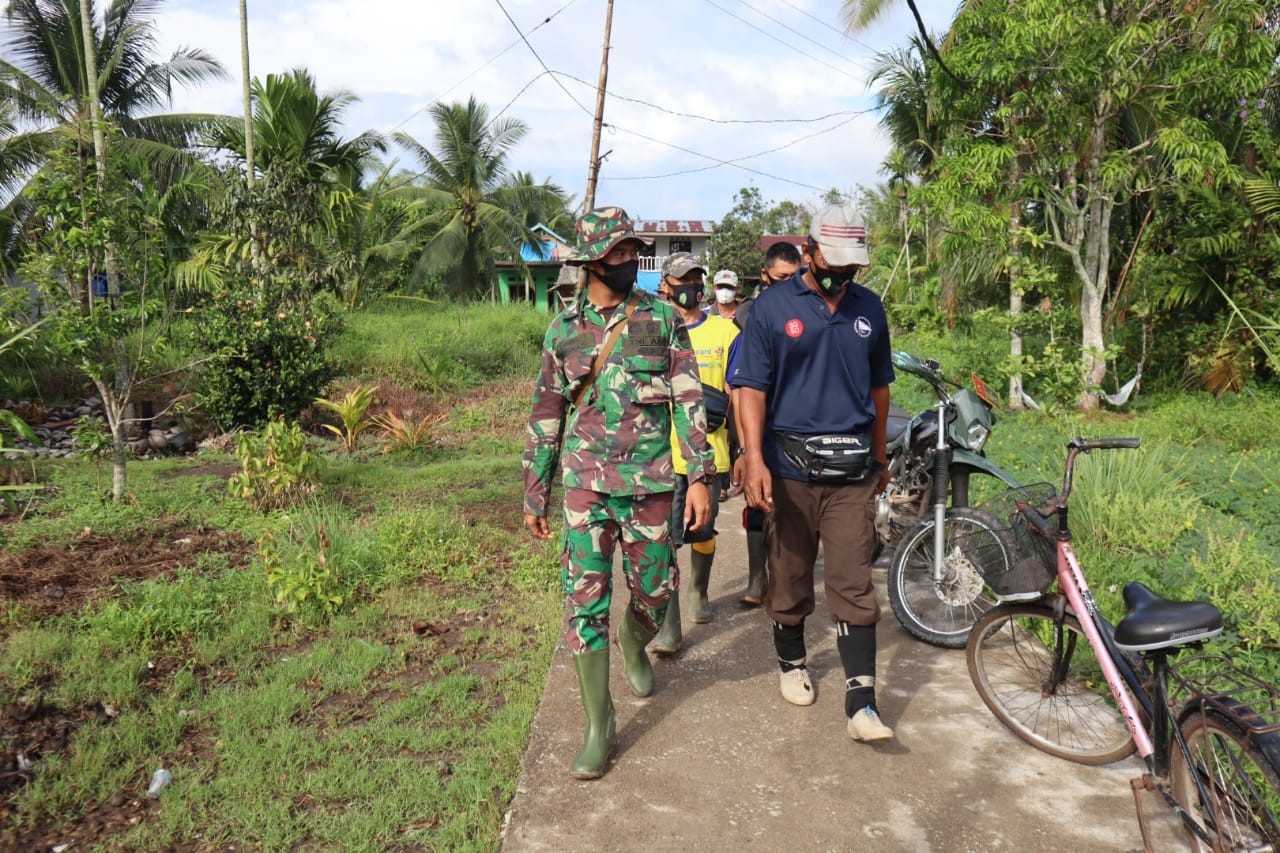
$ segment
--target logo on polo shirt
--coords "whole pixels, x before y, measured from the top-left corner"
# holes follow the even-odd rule
[[[872,325],[865,317],[859,316],[853,324],[854,330],[860,337],[866,338],[870,336],[873,330]]]
[[[786,334],[792,338],[798,338],[803,334],[804,326],[802,322],[798,319],[793,318],[786,323],[784,329]]]

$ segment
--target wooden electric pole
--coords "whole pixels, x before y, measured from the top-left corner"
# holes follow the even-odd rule
[[[251,191],[255,186],[254,138],[250,75],[250,58],[249,53],[247,0],[240,0],[239,4],[241,36],[241,60],[242,82],[243,116],[245,139],[245,152],[247,169],[246,178],[248,187]]]
[[[609,51],[610,47],[613,0],[608,0],[604,33],[604,41],[594,117],[591,149],[586,189],[584,197],[584,213],[595,208],[595,195],[600,165],[599,150],[607,83]]]

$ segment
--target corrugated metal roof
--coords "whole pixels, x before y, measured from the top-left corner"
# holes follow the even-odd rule
[[[714,222],[710,220],[637,220],[634,224],[634,229],[637,233],[647,235],[688,234],[708,235],[713,232]]]

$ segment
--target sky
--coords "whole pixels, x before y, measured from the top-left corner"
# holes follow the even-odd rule
[[[905,3],[854,39],[844,36],[838,18],[839,0],[615,0],[601,152],[604,156],[595,203],[621,205],[636,219],[718,219],[731,208],[736,190],[754,184],[767,201],[791,200],[811,204],[830,186],[846,191],[879,183],[888,143],[879,129],[867,80],[877,53],[903,47],[916,30]],[[528,126],[528,134],[510,153],[510,166],[555,182],[581,200],[584,195],[607,0],[248,0],[252,76],[307,67],[323,92],[346,91],[361,99],[346,112],[345,133],[401,131],[433,148],[432,103],[476,99]],[[174,112],[240,113],[239,0],[168,0],[156,14],[160,57],[180,47],[197,47],[215,56],[229,72],[228,80],[174,93]],[[920,0],[930,30],[945,30],[958,0]],[[401,165],[413,168],[412,158],[397,149]],[[743,158],[736,166],[717,163]]]

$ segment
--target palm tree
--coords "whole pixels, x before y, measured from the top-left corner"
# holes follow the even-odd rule
[[[396,134],[396,141],[412,154],[422,166],[425,185],[410,190],[432,213],[415,226],[433,231],[419,262],[418,273],[443,273],[449,291],[461,299],[488,290],[494,279],[494,262],[497,255],[509,256],[518,267],[522,265],[517,247],[530,237],[524,219],[530,209],[556,209],[556,190],[552,185],[510,180],[508,153],[527,133],[526,125],[514,119],[489,121],[488,108],[471,98],[467,103],[436,104],[430,109],[435,122],[435,153],[405,133]]]
[[[255,171],[263,173],[277,163],[287,163],[300,168],[316,182],[357,186],[374,153],[385,151],[386,143],[378,133],[367,131],[350,140],[343,140],[339,134],[345,109],[359,101],[355,95],[344,92],[322,94],[317,90],[315,78],[303,67],[281,74],[268,74],[265,81],[254,79],[251,85],[253,97],[252,121]],[[209,136],[209,142],[215,147],[229,151],[241,162],[248,160],[244,123],[217,124]]]
[[[157,113],[169,104],[174,84],[191,85],[226,76],[218,62],[201,50],[183,48],[161,63],[153,59],[157,41],[154,18],[162,0],[112,0],[99,19],[92,3],[79,0],[11,0],[5,10],[9,33],[5,58],[0,60],[0,103],[4,104],[5,120],[0,122],[0,196],[5,204],[3,219],[17,230],[4,236],[6,264],[23,250],[19,233],[26,218],[22,192],[32,174],[42,166],[54,149],[71,139],[86,165],[93,157],[90,116],[95,103],[104,123],[116,129],[118,143],[148,164],[159,176],[201,166],[182,152],[202,129],[219,119],[211,115]],[[88,74],[87,56],[94,56],[95,75]],[[89,77],[97,77],[97,91],[92,93]],[[89,8],[89,27],[81,13]]]
[[[181,49],[162,63],[152,59],[157,40],[154,17],[163,0],[112,0],[101,19],[90,22],[98,83],[97,102],[106,121],[119,127],[125,137],[175,147],[189,143],[197,132],[216,117],[205,115],[154,115],[170,103],[174,84],[195,85],[226,76],[218,61],[198,49]],[[77,0],[11,0],[5,11],[12,36],[6,46],[10,59],[0,60],[0,100],[11,103],[20,121],[27,125],[24,134],[53,141],[52,128],[87,122],[92,97],[87,82],[81,3]]]

